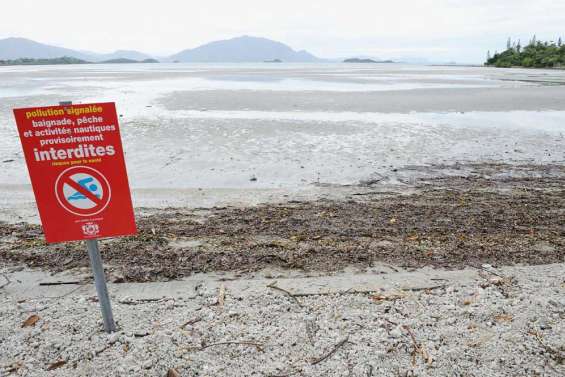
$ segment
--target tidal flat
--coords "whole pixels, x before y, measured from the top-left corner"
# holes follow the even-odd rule
[[[0,375],[282,376],[563,376],[565,372],[565,225],[565,71],[398,65],[298,64],[140,64],[0,68],[0,347]],[[49,245],[44,242],[11,108],[57,104],[65,99],[78,103],[116,101],[139,232],[134,236],[100,241],[118,332],[104,335],[84,245],[79,242]]]

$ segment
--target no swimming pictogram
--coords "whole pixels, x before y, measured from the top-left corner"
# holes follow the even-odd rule
[[[64,209],[73,214],[81,216],[90,216],[95,215],[103,211],[109,205],[111,198],[111,188],[109,182],[103,174],[92,168],[84,166],[77,166],[68,169],[62,172],[57,179],[55,183],[55,191],[56,197],[59,203]]]

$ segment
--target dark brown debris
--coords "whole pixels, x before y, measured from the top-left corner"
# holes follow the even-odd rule
[[[268,267],[309,270],[336,271],[348,266],[368,267],[377,262],[412,268],[428,266],[456,269],[488,263],[492,265],[543,264],[565,261],[565,166],[551,167],[560,174],[548,175],[534,167],[518,177],[502,173],[498,165],[489,165],[477,174],[468,176],[452,176],[418,181],[417,193],[409,195],[370,195],[354,196],[355,200],[296,202],[240,208],[210,208],[203,216],[202,211],[186,209],[166,209],[138,219],[139,235],[103,241],[101,247],[105,264],[112,270],[117,270],[124,281],[148,281],[178,279],[196,272],[219,271],[255,271]],[[88,257],[81,242],[50,245],[44,244],[40,227],[24,223],[12,224],[0,223],[0,262],[59,271],[88,266]]]

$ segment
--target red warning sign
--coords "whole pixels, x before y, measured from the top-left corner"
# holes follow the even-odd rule
[[[136,229],[118,122],[114,103],[91,104],[15,109],[14,112],[23,149],[47,242],[57,242],[136,234]]]

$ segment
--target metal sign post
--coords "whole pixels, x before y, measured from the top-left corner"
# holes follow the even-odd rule
[[[94,277],[96,290],[101,308],[105,330],[108,334],[116,331],[116,327],[113,316],[110,299],[108,293],[101,256],[99,251],[98,242],[95,238],[92,240],[86,240],[87,248]],[[58,103],[62,106],[72,105],[71,100]]]
[[[116,327],[113,316],[110,299],[108,293],[102,261],[98,246],[98,240],[86,240],[86,244],[95,281],[95,285],[101,308],[105,330],[108,334],[116,331]]]

